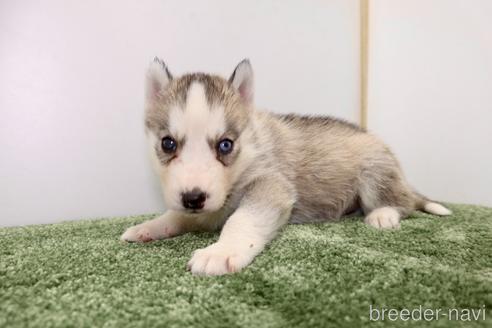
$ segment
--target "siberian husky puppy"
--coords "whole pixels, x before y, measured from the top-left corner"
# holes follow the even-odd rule
[[[152,160],[161,183],[167,211],[161,216],[130,228],[121,237],[122,241],[145,242],[172,237],[193,231],[213,231],[222,229],[217,242],[205,248],[196,250],[187,265],[193,274],[216,275],[237,272],[252,262],[284,224],[333,221],[348,213],[361,209],[365,215],[364,223],[378,229],[400,228],[400,220],[416,209],[438,215],[450,215],[449,210],[414,191],[406,181],[397,160],[387,146],[376,137],[353,124],[327,116],[280,115],[258,110],[253,103],[253,71],[248,59],[240,62],[228,80],[218,76],[200,73],[188,74],[174,78],[162,60],[156,58],[148,69],[146,90],[145,123]]]

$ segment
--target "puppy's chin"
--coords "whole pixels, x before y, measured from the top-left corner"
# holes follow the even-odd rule
[[[202,215],[206,213],[208,213],[204,210],[195,210],[181,209],[180,212],[183,216],[192,218],[195,217]]]

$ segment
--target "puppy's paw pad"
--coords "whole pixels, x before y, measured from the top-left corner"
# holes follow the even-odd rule
[[[400,229],[400,216],[397,210],[393,208],[389,207],[382,207],[384,208],[379,208],[372,211],[365,219],[365,223],[376,228],[381,229]]]
[[[150,232],[147,228],[136,225],[138,226],[131,227],[126,230],[122,235],[120,238],[120,240],[128,242],[149,242],[153,240],[151,236]]]

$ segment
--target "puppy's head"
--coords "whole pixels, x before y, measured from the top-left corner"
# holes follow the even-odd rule
[[[146,130],[154,166],[160,178],[166,207],[170,209],[193,213],[218,210],[224,205],[231,188],[238,176],[242,166],[241,161],[245,151],[245,130],[249,122],[253,96],[253,77],[251,65],[248,60],[244,60],[237,66],[229,80],[216,76],[201,73],[189,74],[174,78],[162,60],[155,58],[148,69],[146,87]]]

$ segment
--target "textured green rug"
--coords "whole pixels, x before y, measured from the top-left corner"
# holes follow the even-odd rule
[[[450,205],[455,214],[444,219],[418,212],[403,223],[400,231],[378,231],[365,225],[357,219],[348,219],[342,223],[294,226],[287,226],[279,237],[250,266],[240,273],[222,277],[196,277],[185,271],[185,265],[194,249],[204,247],[217,239],[217,233],[190,234],[172,239],[146,244],[123,244],[118,238],[127,226],[143,221],[151,216],[72,222],[50,225],[0,229],[0,327],[127,327],[290,327],[429,326],[437,327],[470,326],[492,327],[492,209],[465,205]],[[460,320],[443,316],[428,322],[422,320],[371,321],[370,305],[375,309],[388,308],[415,310],[419,307],[442,310],[459,309]],[[467,320],[465,309],[485,309],[478,320]]]

